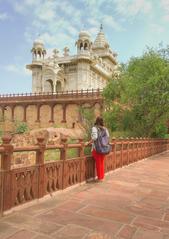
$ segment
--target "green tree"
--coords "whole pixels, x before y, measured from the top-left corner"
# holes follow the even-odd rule
[[[133,136],[163,137],[167,131],[166,123],[169,118],[169,47],[156,49],[147,49],[145,53],[140,57],[131,58],[127,64],[122,66],[120,77],[111,79],[108,84],[103,93],[105,99],[107,112],[108,116],[113,115],[112,120],[107,117],[109,124],[116,125],[115,130],[129,130]]]
[[[82,120],[82,124],[85,129],[86,133],[85,138],[85,140],[89,140],[91,136],[91,129],[93,125],[95,117],[94,112],[95,111],[91,108],[88,108],[80,107],[80,112]]]

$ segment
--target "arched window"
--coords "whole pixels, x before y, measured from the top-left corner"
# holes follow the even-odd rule
[[[66,83],[66,79],[64,77],[63,83],[64,81],[64,85],[63,85],[65,89]]]
[[[88,50],[88,44],[86,42],[84,45],[84,50]]]
[[[39,58],[41,58],[41,51],[39,49],[38,54]]]
[[[53,81],[51,79],[47,79],[49,80],[46,80],[45,85],[45,92],[53,92],[54,88],[53,90]]]
[[[56,83],[56,92],[61,91],[61,83],[62,82],[58,81]]]
[[[83,48],[83,43],[81,41],[80,46],[80,50],[84,49]]]

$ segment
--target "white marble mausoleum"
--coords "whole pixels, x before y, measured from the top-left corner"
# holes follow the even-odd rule
[[[76,55],[70,55],[68,46],[64,48],[62,57],[59,55],[59,51],[56,49],[53,50],[53,57],[47,57],[46,55],[47,51],[42,40],[38,39],[34,41],[32,49],[32,63],[26,66],[26,67],[32,71],[32,93],[45,92],[52,92],[76,90],[103,89],[105,86],[108,80],[116,69],[118,64],[117,61],[117,54],[111,50],[110,46],[105,37],[105,35],[101,26],[99,31],[94,41],[92,41],[90,34],[86,31],[81,31],[77,40],[75,43],[77,50]]]

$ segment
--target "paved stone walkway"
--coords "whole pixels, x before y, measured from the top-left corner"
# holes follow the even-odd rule
[[[142,160],[127,167],[119,169],[108,175],[103,183],[88,183],[56,195],[49,199],[34,205],[12,213],[0,219],[0,239],[50,239],[54,238],[63,239],[169,239],[169,151],[160,155],[152,157],[146,160]]]

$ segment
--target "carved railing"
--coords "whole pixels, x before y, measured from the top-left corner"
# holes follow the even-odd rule
[[[67,91],[49,92],[29,93],[8,94],[0,94],[0,102],[6,101],[10,101],[18,99],[23,100],[31,100],[48,99],[54,99],[58,98],[59,99],[66,98],[70,98],[85,97],[83,98],[90,97],[96,97],[101,96],[102,89],[92,89],[90,90],[77,90]]]
[[[76,184],[86,181],[95,177],[95,166],[93,158],[89,155],[85,155],[85,147],[87,147],[82,140],[75,144],[68,144],[66,139],[62,139],[61,144],[55,145],[45,145],[43,137],[37,138],[38,143],[34,146],[21,147],[14,148],[11,144],[11,136],[4,136],[2,145],[0,145],[0,154],[1,158],[0,171],[0,208],[1,216],[6,211],[14,207],[33,200],[44,197],[45,195],[50,194],[59,190],[62,190]],[[165,151],[169,149],[169,140],[163,139],[121,139],[119,140],[112,140],[112,152],[107,155],[105,159],[105,172],[108,172],[132,163],[155,154]],[[35,151],[36,153],[36,160],[34,165],[27,166],[19,168],[13,168],[11,164],[14,152],[24,152]],[[45,151],[52,149],[56,149],[60,151],[60,160],[45,162],[44,157]],[[77,149],[78,154],[75,158],[68,159],[67,155],[68,150],[73,149]]]

